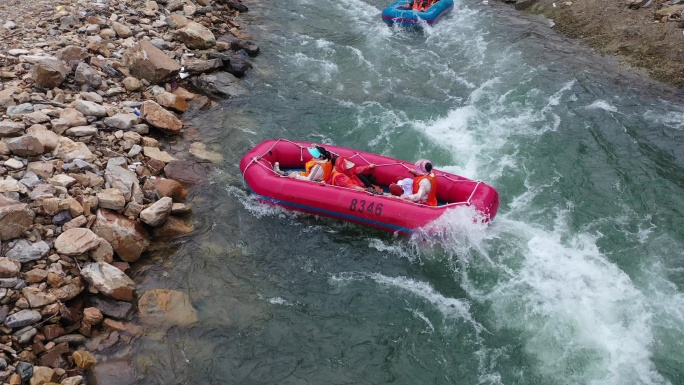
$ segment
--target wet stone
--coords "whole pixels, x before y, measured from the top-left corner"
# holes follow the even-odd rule
[[[95,358],[88,352],[83,350],[79,350],[74,352],[72,356],[76,365],[81,368],[88,369],[97,362]]]
[[[193,185],[207,179],[208,173],[208,169],[200,163],[189,161],[178,160],[169,162],[164,168],[164,172],[169,179],[173,179],[185,185]]]
[[[132,304],[127,302],[121,301],[117,301],[112,299],[106,298],[94,297],[90,299],[92,306],[100,310],[102,314],[108,317],[125,320],[129,320],[133,313],[134,309]]]
[[[225,98],[242,95],[246,93],[247,89],[241,84],[236,76],[230,73],[224,72],[215,72],[210,74],[203,74],[198,77],[191,80],[191,83],[197,88],[201,90],[206,94],[210,96]]]

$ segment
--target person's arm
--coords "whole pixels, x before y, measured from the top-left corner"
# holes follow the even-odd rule
[[[413,202],[418,202],[427,200],[427,197],[431,189],[431,182],[426,178],[421,180],[419,184],[419,190],[414,194],[407,195],[400,198],[404,199],[409,200]]]
[[[350,170],[349,171],[351,175],[355,175],[362,174],[371,169],[373,169],[375,168],[375,164],[370,164],[366,166],[356,166]]]

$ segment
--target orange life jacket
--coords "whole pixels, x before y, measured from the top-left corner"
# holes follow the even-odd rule
[[[324,173],[322,181],[325,182],[330,178],[332,171],[332,163],[328,160],[324,160],[312,159],[305,164],[305,171],[299,173],[303,176],[308,176],[312,167],[317,164],[321,165],[323,169]]]
[[[431,173],[427,175],[418,176],[413,179],[413,194],[417,193],[419,189],[419,185],[422,180],[426,178],[431,182],[431,188],[428,194],[427,202],[419,202],[421,203],[425,203],[430,206],[437,206],[436,190],[437,182],[435,175]]]

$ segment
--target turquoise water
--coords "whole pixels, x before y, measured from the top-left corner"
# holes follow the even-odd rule
[[[250,32],[263,50],[246,82],[250,94],[223,102],[221,108],[190,117],[209,147],[225,155],[210,186],[192,191],[198,231],[137,266],[139,289],[170,288],[187,292],[201,320],[191,327],[149,328],[126,349],[119,349],[138,365],[144,384],[684,384],[683,222],[681,212],[684,183],[684,108],[678,92],[620,69],[615,62],[554,34],[546,20],[532,18],[502,5],[487,6],[473,1],[459,2],[450,15],[421,33],[388,28],[379,19],[384,2],[351,0],[347,2],[298,0],[250,5]],[[332,143],[409,160],[429,157],[437,167],[494,185],[502,195],[500,213],[489,228],[473,224],[468,212],[454,211],[436,224],[449,230],[440,243],[423,242],[325,218],[296,214],[255,202],[240,179],[238,160],[253,144],[274,137]]]

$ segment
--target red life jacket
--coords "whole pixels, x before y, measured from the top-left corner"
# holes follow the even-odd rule
[[[432,0],[414,0],[413,2],[412,9],[415,11],[421,12],[425,11],[431,7],[434,3],[434,1]]]
[[[366,187],[363,183],[359,178],[354,175],[350,177],[350,176],[343,173],[336,171],[338,170],[333,170],[331,176],[330,180],[328,184],[329,184],[342,187],[348,187],[346,186],[342,186],[341,181],[340,183],[339,179],[341,176],[345,177],[349,179],[350,183],[360,187]]]
[[[430,206],[437,206],[436,190],[437,182],[435,175],[431,173],[427,175],[418,176],[413,179],[413,188],[412,193],[414,194],[418,193],[420,181],[426,178],[431,182],[431,188],[428,194],[427,201],[421,201],[420,203],[426,204]]]

